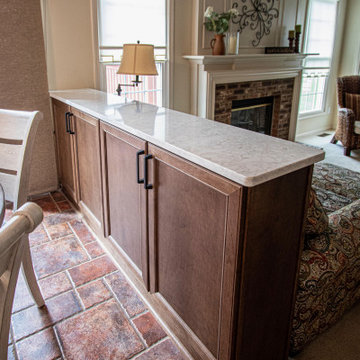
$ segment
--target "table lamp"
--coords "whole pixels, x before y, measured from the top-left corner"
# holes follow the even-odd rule
[[[135,44],[124,44],[123,49],[123,55],[122,59],[121,64],[116,74],[123,74],[134,75],[137,77],[132,82],[132,84],[118,84],[116,91],[120,97],[122,89],[121,86],[130,86],[134,87],[139,85],[143,81],[139,81],[139,75],[158,75],[155,63],[154,54],[154,46],[147,44],[140,44],[140,40]]]

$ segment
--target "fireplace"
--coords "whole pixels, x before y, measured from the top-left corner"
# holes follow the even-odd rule
[[[271,129],[273,110],[274,96],[266,97],[248,99],[240,100],[233,100],[232,102],[231,117],[230,124],[234,126],[258,132],[265,134],[270,135]]]
[[[253,130],[258,131],[273,136],[285,139],[289,139],[290,120],[292,108],[294,78],[286,78],[284,79],[276,79],[260,81],[221,84],[217,84],[215,88],[215,113],[214,120],[228,124],[247,128]],[[250,107],[245,114],[239,116],[233,114],[237,104],[243,104],[242,101],[249,101],[248,105],[240,105],[243,107]],[[244,120],[245,117],[249,117],[259,109],[259,124],[256,120]],[[267,114],[272,120],[264,120]],[[263,106],[261,104],[272,104]],[[251,129],[252,125],[256,129]]]
[[[281,138],[291,140],[295,140],[302,71],[302,62],[306,58],[306,54],[273,54],[251,53],[244,49],[243,53],[238,55],[230,56],[192,55],[184,56],[190,63],[191,75],[190,113],[201,117],[210,119],[231,125],[232,101],[273,96],[273,114],[270,135]]]

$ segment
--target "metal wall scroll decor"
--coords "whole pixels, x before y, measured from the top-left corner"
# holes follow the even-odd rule
[[[274,3],[279,0],[239,0],[246,5],[241,6],[236,2],[233,3],[233,8],[235,8],[239,11],[239,15],[231,20],[235,24],[239,24],[239,30],[240,34],[250,23],[250,29],[257,32],[255,33],[256,39],[252,41],[252,45],[255,47],[259,45],[260,42],[264,35],[270,34],[270,30],[272,25],[273,19],[278,18],[279,14],[278,6]],[[248,7],[248,2],[250,3]]]

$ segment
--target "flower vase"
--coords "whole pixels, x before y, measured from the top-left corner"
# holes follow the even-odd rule
[[[212,49],[212,55],[225,55],[225,51],[224,34],[214,34],[215,38],[212,39],[210,43],[210,45]]]

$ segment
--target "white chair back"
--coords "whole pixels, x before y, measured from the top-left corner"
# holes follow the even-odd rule
[[[15,210],[27,201],[32,150],[37,129],[39,122],[42,118],[42,114],[37,111],[30,112],[9,110],[0,110],[0,182],[3,186],[6,200],[13,202]]]

